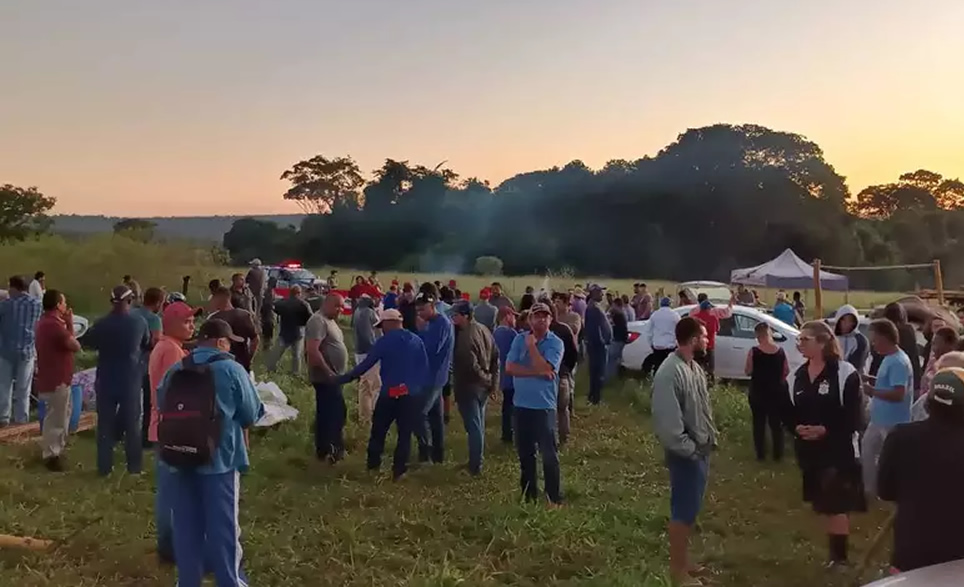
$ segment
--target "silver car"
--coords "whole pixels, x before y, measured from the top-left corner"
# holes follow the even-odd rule
[[[959,587],[964,584],[964,559],[924,568],[882,579],[866,585],[863,587]]]

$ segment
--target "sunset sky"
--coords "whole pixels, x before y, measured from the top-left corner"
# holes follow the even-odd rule
[[[292,163],[315,154],[352,155],[367,173],[389,157],[433,166],[442,160],[463,176],[478,176],[496,183],[516,173],[581,159],[595,169],[610,159],[652,155],[686,129],[718,122],[753,123],[803,134],[818,143],[854,193],[869,184],[891,181],[904,171],[926,168],[952,177],[964,176],[964,2],[958,0],[279,0],[12,0],[0,4],[0,183],[35,186],[58,199],[57,212],[116,215],[246,214],[297,211],[280,198],[287,186],[277,178]]]

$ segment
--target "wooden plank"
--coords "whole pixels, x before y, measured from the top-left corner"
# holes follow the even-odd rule
[[[9,426],[0,430],[0,443],[17,444],[23,444],[40,438],[40,427],[39,422],[30,422],[32,423]],[[92,429],[96,427],[96,413],[92,412],[84,412],[81,415],[76,432],[80,432]]]

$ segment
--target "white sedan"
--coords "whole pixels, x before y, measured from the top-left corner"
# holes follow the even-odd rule
[[[804,359],[795,346],[799,333],[797,329],[754,308],[739,306],[734,306],[732,317],[720,321],[720,330],[716,338],[715,349],[715,369],[717,377],[728,379],[748,379],[744,372],[747,353],[756,343],[754,328],[761,322],[768,324],[773,332],[774,339],[777,345],[785,350],[791,372],[803,364]],[[622,366],[630,370],[641,370],[643,363],[652,351],[649,338],[650,325],[648,321],[637,321],[629,323],[629,341],[623,349]],[[680,315],[685,317],[698,307],[694,305],[674,308]]]

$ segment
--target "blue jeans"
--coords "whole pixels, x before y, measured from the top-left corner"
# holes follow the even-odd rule
[[[543,410],[515,407],[517,448],[520,465],[520,485],[526,501],[535,501],[538,496],[538,476],[536,468],[536,451],[541,452],[543,463],[543,473],[547,498],[553,503],[561,503],[561,491],[560,470],[556,437],[557,415],[555,410],[549,409]]]
[[[442,398],[443,388],[425,388],[419,397],[420,405],[420,415],[415,425],[414,432],[418,441],[419,461],[440,463],[444,462],[444,438],[445,428]]]
[[[671,494],[670,498],[671,520],[691,526],[694,524],[701,509],[707,483],[709,463],[708,457],[685,458],[666,452],[666,464],[670,474]]]
[[[347,411],[341,385],[326,383],[314,383],[316,401],[315,438],[316,457],[321,458],[339,458],[344,450],[344,441],[343,432],[346,421],[346,415]]]
[[[201,587],[206,565],[210,569],[219,587],[245,587],[249,584],[241,567],[242,553],[238,515],[240,487],[240,475],[235,471],[213,475],[202,475],[189,471],[179,470],[168,475],[166,488],[170,490],[170,497],[173,508],[173,527],[174,547],[177,570],[177,586],[182,587]]]
[[[473,387],[467,390],[462,390],[455,396],[468,438],[469,460],[469,469],[472,474],[477,474],[481,473],[484,449],[485,413],[488,397],[482,389],[478,395]]]
[[[622,355],[625,343],[621,342],[612,342],[608,348],[606,378],[606,382],[612,379],[618,374],[622,359]]]
[[[405,396],[397,398],[381,396],[376,403],[373,411],[371,433],[368,445],[367,466],[369,470],[376,470],[380,468],[382,455],[384,451],[386,437],[393,423],[396,425],[398,439],[394,454],[393,467],[393,476],[397,478],[406,472],[411,450],[411,440],[414,427],[422,420],[420,398],[415,396]]]
[[[174,561],[173,512],[173,506],[171,498],[170,479],[171,473],[169,468],[161,462],[160,452],[156,450],[155,455],[156,492],[155,497],[155,522],[157,533],[157,552],[162,559]]]
[[[601,400],[602,389],[605,383],[608,359],[608,346],[601,346],[587,345],[587,357],[589,365],[589,403],[598,404]]]
[[[0,424],[9,424],[11,420],[11,403],[13,420],[17,424],[27,423],[29,419],[29,402],[36,361],[35,357],[0,357]]]
[[[123,434],[128,473],[136,474],[141,472],[143,463],[143,451],[141,434],[142,412],[142,393],[138,381],[125,386],[117,386],[104,383],[96,385],[97,436],[97,467],[100,475],[105,476],[111,473],[113,466],[113,452],[118,436]]]

